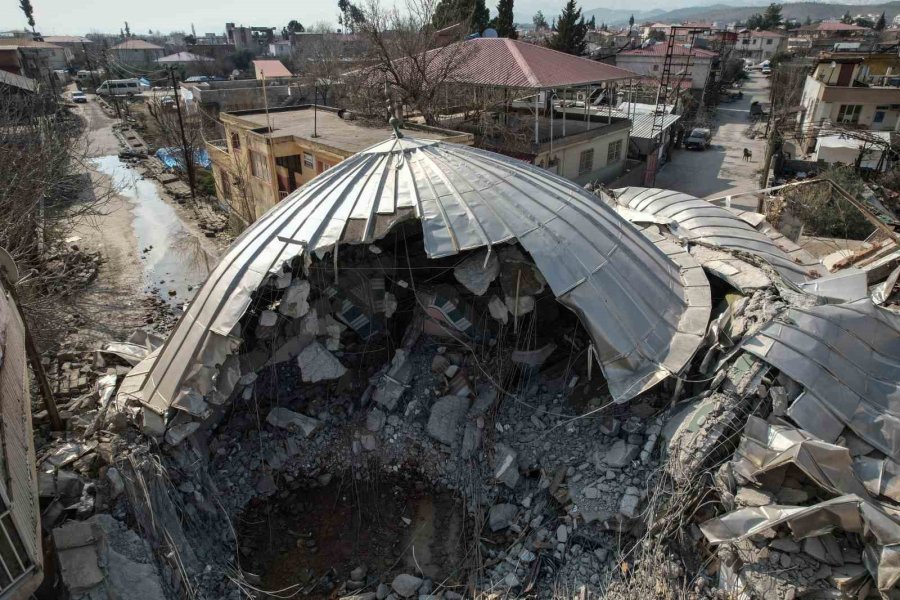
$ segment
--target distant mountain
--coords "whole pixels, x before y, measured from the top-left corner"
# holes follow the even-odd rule
[[[748,0],[736,5],[721,3],[704,6],[687,6],[670,10],[661,10],[633,11],[625,9],[611,9],[601,8],[585,11],[584,16],[589,20],[593,15],[598,23],[604,22],[610,25],[626,25],[632,13],[636,23],[648,21],[675,22],[687,20],[723,23],[727,23],[746,19],[753,14],[761,12],[761,7],[768,5],[768,0]],[[883,3],[868,3],[862,0],[851,3],[798,2],[782,4],[782,15],[786,18],[792,18],[803,21],[808,17],[815,21],[830,18],[839,18],[849,11],[853,15],[861,12],[878,14],[884,12],[889,23],[895,15],[900,14],[900,0]]]

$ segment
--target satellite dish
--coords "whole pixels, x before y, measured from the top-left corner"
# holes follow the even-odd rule
[[[497,38],[498,34],[496,30],[492,28],[487,28],[489,29],[484,30],[482,34],[482,37],[487,38]]]
[[[9,253],[0,246],[0,269],[5,277],[11,284],[15,284],[20,278],[17,266]]]

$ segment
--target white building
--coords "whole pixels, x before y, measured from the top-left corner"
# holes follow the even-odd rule
[[[739,33],[735,48],[741,58],[749,58],[757,62],[769,60],[776,54],[787,50],[787,44],[788,36],[782,33],[762,30],[745,30]]]
[[[690,49],[687,45],[676,44],[673,49],[674,53],[671,68],[671,75],[673,83],[681,80],[690,82],[690,87],[694,89],[703,89],[706,85],[713,61],[718,59],[717,53],[707,50],[698,48]],[[616,56],[616,66],[623,68],[641,75],[658,78],[662,73],[666,52],[666,43],[660,43],[641,48],[623,51]]]

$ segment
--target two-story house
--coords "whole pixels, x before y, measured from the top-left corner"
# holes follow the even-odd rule
[[[821,134],[830,133],[834,129],[862,129],[874,131],[896,131],[900,122],[900,59],[896,51],[871,53],[842,52],[822,53],[812,73],[806,78],[797,125],[802,140],[801,149],[804,153],[809,152],[815,147],[817,137]]]
[[[673,56],[671,70],[673,81],[690,82],[691,89],[701,89],[705,88],[714,61],[719,57],[715,52],[695,47],[691,49],[688,45],[676,44],[673,48]],[[616,56],[616,66],[620,67],[641,75],[658,78],[662,74],[668,45],[664,43],[658,43],[642,48],[638,48],[621,52]]]
[[[141,39],[130,39],[110,48],[108,52],[110,58],[111,66],[116,66],[115,63],[128,67],[145,67],[155,65],[156,61],[165,55],[165,50],[164,48]]]
[[[772,58],[777,53],[786,51],[788,37],[785,33],[763,30],[744,30],[738,33],[738,37],[735,47],[738,56],[750,59],[758,63]]]

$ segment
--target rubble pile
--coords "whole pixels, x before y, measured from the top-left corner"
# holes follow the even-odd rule
[[[100,251],[90,252],[82,249],[75,243],[58,243],[48,251],[43,268],[44,272],[47,273],[47,293],[59,295],[65,297],[89,284],[96,278],[99,267],[103,261]]]
[[[155,339],[103,351],[134,365],[126,376],[108,365],[75,430],[44,461],[43,487],[61,497],[67,516],[83,520],[101,509],[128,516],[159,556],[159,579],[166,594],[210,598],[279,595],[431,600],[481,596],[752,598],[889,594],[899,578],[894,554],[900,546],[900,520],[896,513],[900,428],[895,406],[900,375],[900,316],[867,298],[845,302],[806,284],[830,274],[755,215],[714,207],[704,201],[633,188],[616,198],[593,198],[542,174],[527,196],[571,194],[584,221],[612,223],[609,238],[552,231],[552,245],[540,245],[565,211],[546,212],[539,228],[496,233],[489,218],[441,229],[428,219],[468,213],[443,195],[442,214],[423,200],[421,223],[401,212],[404,206],[357,207],[364,190],[334,187],[351,204],[327,206],[324,214],[277,229],[284,213],[308,207],[288,200],[243,235],[196,296],[162,348]],[[382,168],[380,157],[362,154],[330,170],[320,189],[368,160]],[[586,248],[576,269],[562,258],[588,236],[605,251],[599,258]],[[524,181],[525,167],[477,155],[494,169],[512,169]],[[401,179],[386,176],[398,203],[405,197]],[[515,188],[519,212],[539,211]],[[427,150],[412,145],[397,170]],[[508,225],[501,197],[490,207]],[[610,273],[605,285],[578,286]],[[643,255],[648,263],[618,263]]]

